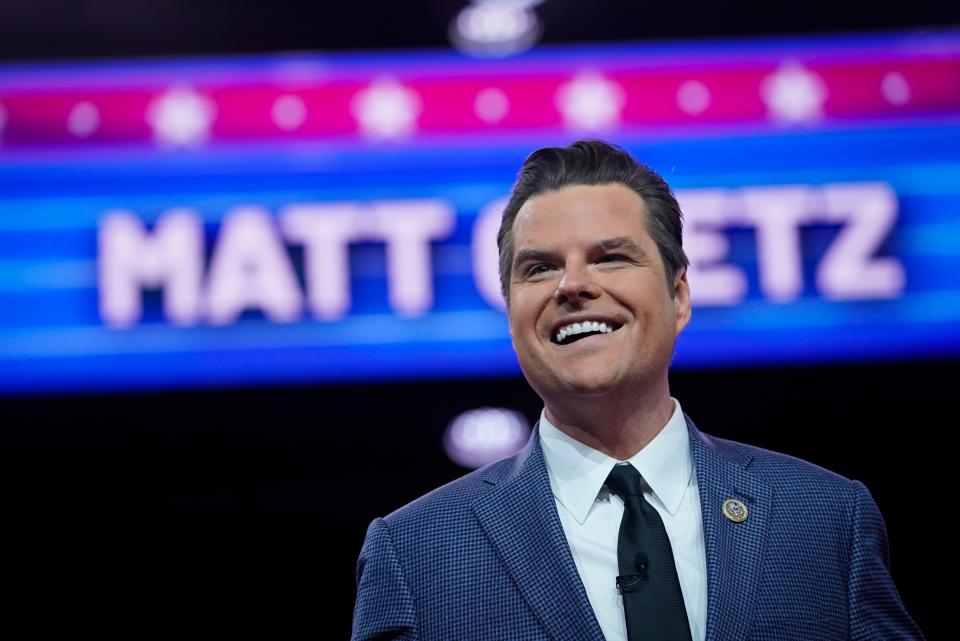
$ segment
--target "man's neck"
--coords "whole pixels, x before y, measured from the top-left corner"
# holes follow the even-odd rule
[[[620,461],[628,460],[653,440],[666,425],[674,411],[674,404],[669,395],[669,388],[664,384],[662,391],[658,390],[652,394],[636,393],[619,398],[611,396],[578,399],[576,403],[546,403],[545,411],[547,419],[557,428],[573,438]]]

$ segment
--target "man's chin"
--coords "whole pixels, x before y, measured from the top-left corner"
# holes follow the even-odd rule
[[[623,382],[611,376],[596,375],[567,378],[557,382],[555,394],[564,398],[597,398],[611,395],[624,387]]]
[[[521,367],[528,382],[538,395],[546,401],[554,401],[565,404],[576,398],[598,398],[610,395],[623,390],[635,389],[635,385],[626,380],[622,371],[615,367],[610,367],[611,363],[603,362],[599,359],[591,359],[594,361],[579,363],[576,369],[569,364],[559,365],[553,362],[550,367],[524,368],[521,360]],[[528,369],[539,375],[531,377],[527,373]]]

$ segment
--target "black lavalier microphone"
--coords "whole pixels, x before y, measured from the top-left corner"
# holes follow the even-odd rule
[[[648,577],[648,571],[649,561],[646,553],[640,552],[635,555],[634,561],[637,574],[618,576],[616,580],[618,588],[622,594],[638,591]]]

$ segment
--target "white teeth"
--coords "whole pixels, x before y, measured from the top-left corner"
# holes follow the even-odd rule
[[[610,333],[615,330],[605,323],[590,321],[585,321],[581,323],[575,323],[562,327],[557,333],[555,339],[558,343],[562,342],[566,337],[577,334],[588,332],[593,332]]]

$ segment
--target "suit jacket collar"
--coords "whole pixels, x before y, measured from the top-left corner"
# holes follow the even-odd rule
[[[707,641],[738,640],[746,638],[753,614],[755,597],[762,566],[765,538],[771,512],[772,492],[770,485],[747,471],[754,457],[750,450],[715,439],[699,431],[690,418],[686,417],[699,488],[705,543],[708,592],[706,635]],[[734,498],[747,506],[747,520],[736,524],[724,515],[723,503]]]
[[[558,516],[536,426],[528,443],[507,465],[493,466],[482,473],[482,480],[494,486],[473,503],[474,512],[511,576],[549,636],[559,641],[604,640],[574,562]],[[764,539],[770,514],[772,489],[747,471],[754,457],[747,449],[735,447],[700,432],[689,417],[685,417],[698,481],[704,531],[708,592],[706,639],[712,641],[745,639],[750,624],[762,561]],[[748,507],[748,519],[736,524],[724,516],[722,505],[728,499],[737,499]]]
[[[549,636],[557,641],[600,641],[604,639],[576,567],[561,525],[539,441],[538,431],[536,426],[528,443],[511,461],[513,465],[489,468],[482,480],[495,486],[473,504],[474,511],[497,553],[537,618]]]

